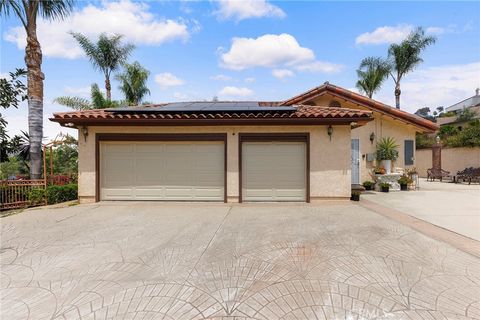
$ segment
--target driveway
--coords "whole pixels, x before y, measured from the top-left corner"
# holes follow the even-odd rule
[[[1,219],[1,319],[235,319],[454,319],[480,319],[480,259],[456,249],[448,244],[431,239],[407,227],[350,202],[326,202],[319,205],[227,205],[144,203],[105,203],[57,209],[32,210]]]
[[[421,179],[419,190],[414,192],[402,192],[376,193],[365,194],[363,198],[381,205],[395,209],[417,218],[476,240],[480,241],[480,184],[456,184],[436,181],[432,182]]]

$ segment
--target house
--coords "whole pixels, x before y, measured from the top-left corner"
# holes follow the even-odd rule
[[[270,201],[298,201],[309,202],[321,199],[338,199],[350,197],[352,183],[357,183],[368,177],[367,170],[373,166],[368,155],[375,152],[375,140],[383,136],[393,136],[400,144],[400,148],[406,159],[399,159],[397,166],[414,166],[414,150],[415,132],[435,131],[437,127],[431,122],[327,83],[322,86],[283,102],[203,102],[171,103],[132,107],[55,113],[50,120],[79,129],[79,197],[81,202],[108,200],[222,201],[227,202]]]
[[[480,88],[475,89],[475,95],[450,106],[445,109],[447,115],[454,114],[450,116],[442,116],[437,118],[437,124],[441,126],[450,125],[456,127],[460,131],[466,126],[471,119],[480,119]],[[465,110],[469,111],[471,115],[469,116],[465,116]]]

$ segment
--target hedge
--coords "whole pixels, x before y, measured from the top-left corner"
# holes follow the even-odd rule
[[[78,199],[78,188],[77,184],[69,184],[61,186],[54,185],[46,187],[46,190],[42,189],[37,189],[33,190],[29,193],[28,198],[32,205],[36,205],[41,204],[44,200],[46,195],[48,205],[49,204],[54,204]]]

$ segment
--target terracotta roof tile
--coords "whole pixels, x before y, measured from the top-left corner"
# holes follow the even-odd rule
[[[277,119],[287,119],[291,120],[300,119],[343,119],[346,121],[352,119],[352,121],[359,120],[371,121],[373,112],[361,110],[342,108],[336,108],[320,106],[315,106],[297,105],[295,111],[271,110],[265,106],[265,111],[213,112],[157,112],[139,113],[135,112],[129,113],[121,112],[117,112],[113,109],[101,109],[55,113],[50,120],[64,124],[69,122],[76,123],[80,122],[84,123],[89,122],[93,124],[98,121],[103,121],[104,125],[108,125],[108,120],[138,121],[147,120],[220,120],[233,120],[256,119],[260,120]]]

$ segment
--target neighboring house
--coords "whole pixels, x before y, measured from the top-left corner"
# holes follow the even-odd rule
[[[373,166],[366,155],[374,153],[376,140],[383,136],[393,136],[399,144],[401,156],[396,166],[414,165],[415,132],[429,132],[438,129],[434,123],[332,85],[327,84],[284,102],[203,102],[173,103],[134,107],[55,113],[51,120],[65,126],[79,128],[79,197],[81,202],[112,200],[222,201],[227,202],[266,201],[310,201],[335,198],[350,198],[351,184],[369,178],[367,170]]]
[[[455,127],[460,130],[470,121],[468,120],[463,120],[460,116],[466,109],[472,112],[474,118],[476,119],[480,118],[480,88],[475,89],[475,95],[462,101],[455,104],[446,108],[444,112],[449,113],[455,112],[455,116],[441,117],[437,118],[437,124],[441,126],[446,125],[451,125]]]

